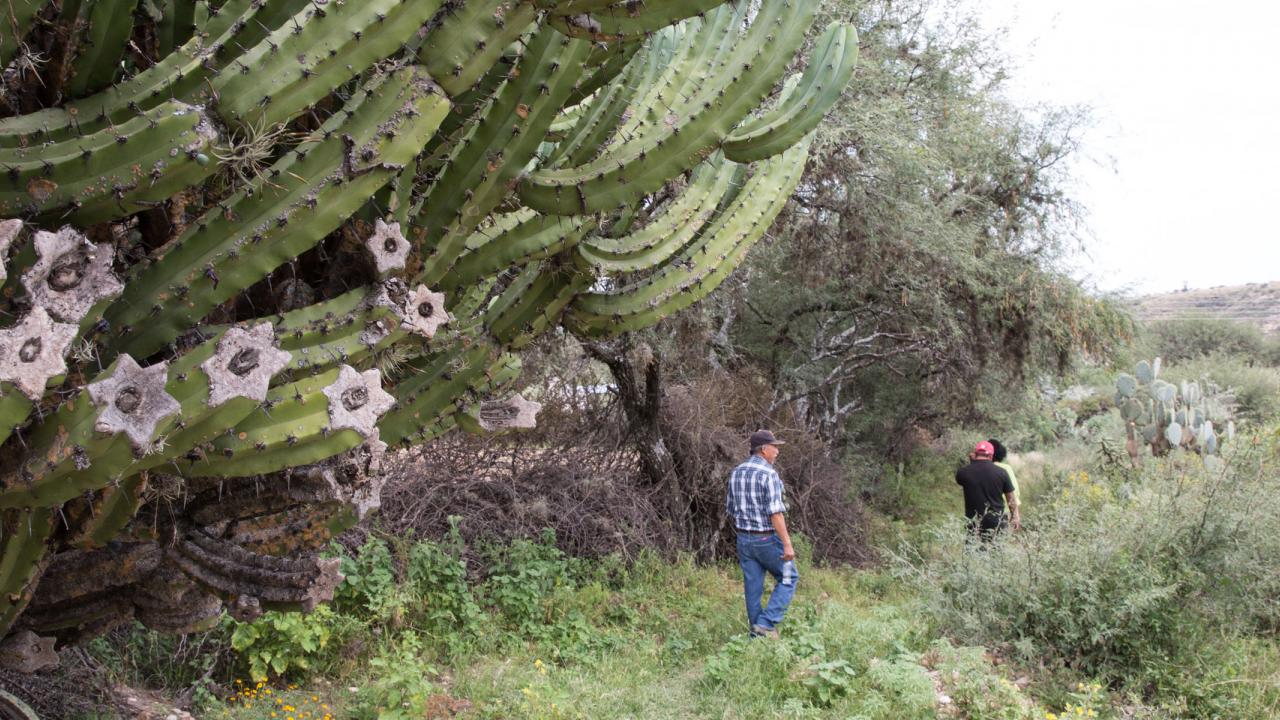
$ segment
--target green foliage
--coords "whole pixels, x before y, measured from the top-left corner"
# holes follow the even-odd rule
[[[238,653],[248,672],[248,677],[255,681],[264,681],[274,676],[304,673],[313,667],[315,660],[324,654],[333,632],[334,614],[327,606],[321,606],[310,613],[270,611],[250,622],[240,622],[228,618],[225,622],[230,625],[230,647]]]
[[[554,545],[554,534],[549,531],[539,541],[519,539],[506,546],[490,547],[485,550],[489,569],[482,590],[485,601],[503,620],[508,629],[523,637],[546,638],[555,628],[555,613],[548,601],[559,589],[574,585],[571,569],[573,563]]]
[[[862,54],[857,80],[819,132],[805,185],[778,219],[778,241],[748,258],[749,275],[733,303],[716,314],[730,322],[733,351],[744,353],[772,383],[774,409],[789,403],[799,417],[834,444],[854,440],[892,451],[902,451],[898,437],[922,426],[938,432],[959,417],[971,422],[1019,402],[1029,378],[1068,371],[1078,357],[1107,358],[1132,334],[1132,320],[1118,303],[1085,291],[1060,268],[1067,249],[1075,245],[1079,207],[1071,197],[1070,170],[1089,120],[1080,108],[1052,108],[1034,115],[1008,105],[1001,91],[1011,73],[998,41],[959,3],[930,0],[856,2],[848,0],[827,3],[828,16],[856,18]]]
[[[406,567],[406,583],[412,590],[415,598],[411,611],[412,623],[432,642],[443,645],[449,655],[462,652],[479,629],[483,615],[468,582],[466,564],[461,558],[446,551],[443,546],[428,542],[418,542],[411,546]]]
[[[1206,316],[1154,321],[1144,327],[1144,339],[1152,352],[1172,363],[1201,359],[1213,355],[1236,356],[1250,364],[1273,365],[1277,357],[1276,351],[1280,344],[1276,340],[1267,338],[1256,325]]]
[[[944,638],[932,643],[927,660],[938,672],[956,708],[964,717],[987,720],[1041,720],[1041,716],[1033,711],[1033,705],[1015,684],[993,671],[987,651],[980,647],[957,647]]]
[[[424,644],[414,631],[407,631],[400,634],[390,646],[383,649],[368,661],[371,672],[371,682],[359,690],[352,709],[352,717],[374,720],[407,720],[424,717],[428,712],[430,699],[439,689],[434,680],[437,670],[423,660]]]
[[[1045,505],[1025,532],[977,553],[960,540],[958,526],[939,537],[945,542],[934,551],[899,557],[899,569],[911,580],[942,629],[963,643],[1003,648],[1029,662],[1073,670],[1118,685],[1191,717],[1211,717],[1213,708],[1251,706],[1276,699],[1255,685],[1207,683],[1200,674],[1205,666],[1253,633],[1273,633],[1280,615],[1270,598],[1280,584],[1276,529],[1280,515],[1275,470],[1276,436],[1251,436],[1211,469],[1196,455],[1175,455],[1144,467],[1140,475],[1119,471],[1112,477],[1072,473],[1036,503]]]
[[[335,593],[334,602],[336,607],[346,610],[356,610],[376,616],[384,617],[403,600],[395,576],[395,568],[390,548],[384,540],[370,536],[354,555],[341,555],[341,571],[344,579]]]
[[[1184,361],[1170,367],[1167,372],[1171,380],[1202,381],[1207,378],[1229,391],[1234,400],[1236,417],[1256,425],[1261,425],[1280,415],[1280,368],[1254,363],[1244,357],[1219,354],[1211,354],[1197,359]]]

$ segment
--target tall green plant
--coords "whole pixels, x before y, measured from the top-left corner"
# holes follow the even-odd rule
[[[0,219],[6,325],[0,332],[0,636],[18,628],[64,642],[84,638],[135,615],[151,627],[185,631],[209,625],[225,607],[246,621],[269,609],[308,609],[330,598],[341,576],[337,562],[314,551],[377,505],[379,457],[386,446],[420,444],[456,427],[489,433],[532,425],[539,406],[509,392],[520,371],[519,348],[556,326],[586,337],[645,327],[708,295],[742,261],[799,182],[814,128],[851,77],[858,50],[853,28],[836,22],[821,35],[802,73],[786,74],[813,21],[818,0],[591,2],[576,0],[238,0],[137,4],[135,0],[87,0],[75,3],[18,2],[6,16],[0,62],[16,62],[0,104]]]

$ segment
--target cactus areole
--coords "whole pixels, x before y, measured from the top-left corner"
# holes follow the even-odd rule
[[[225,611],[247,619],[269,609],[308,609],[329,599],[342,576],[317,549],[377,507],[383,449],[422,443],[456,428],[484,434],[532,427],[541,405],[513,392],[520,370],[518,350],[554,327],[593,338],[646,327],[703,298],[727,277],[764,233],[800,180],[814,127],[849,83],[857,57],[857,35],[841,22],[820,33],[796,74],[786,77],[810,31],[818,0],[648,0],[642,3],[570,0],[368,0],[341,3],[294,0],[205,0],[134,14],[129,2],[58,3],[30,0],[5,13],[0,52],[0,281],[0,626],[0,663],[28,671],[48,664],[55,646],[85,640],[131,618],[172,633],[206,628]]]

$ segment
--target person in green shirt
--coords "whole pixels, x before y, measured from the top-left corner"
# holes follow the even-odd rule
[[[1013,496],[1018,507],[1021,508],[1023,503],[1020,493],[1019,484],[1015,473],[1012,467],[1005,461],[1007,457],[1008,452],[1007,448],[996,439],[988,439],[988,442],[993,446],[994,450],[993,460],[995,465],[1005,471],[1008,475],[1014,488]]]

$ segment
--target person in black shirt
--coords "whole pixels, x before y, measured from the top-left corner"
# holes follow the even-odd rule
[[[993,463],[994,448],[988,441],[981,441],[975,446],[970,463],[956,472],[955,480],[963,489],[965,505],[965,514],[971,529],[980,535],[984,541],[989,540],[1000,530],[1009,524],[1011,514],[1013,529],[1020,529],[1020,515],[1013,484],[1007,473]]]

